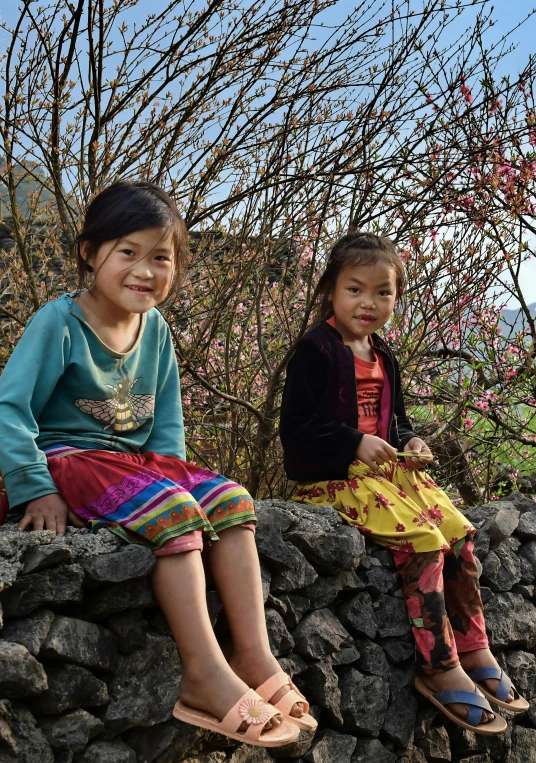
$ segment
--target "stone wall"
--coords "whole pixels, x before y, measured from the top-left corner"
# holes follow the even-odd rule
[[[508,732],[499,738],[477,737],[450,723],[412,690],[414,649],[402,594],[389,552],[367,542],[327,507],[309,507],[282,501],[260,501],[257,540],[262,566],[267,619],[273,651],[307,694],[321,726],[315,737],[304,732],[292,746],[271,751],[234,744],[171,719],[182,669],[166,623],[153,598],[148,579],[155,558],[143,547],[125,545],[106,529],[95,535],[71,527],[63,539],[46,532],[19,533],[10,523],[0,527],[0,597],[3,615],[0,651],[0,763],[171,763],[177,761],[205,763],[268,763],[273,760],[321,763],[417,763],[435,761],[531,763],[536,760],[536,610],[533,591],[536,574],[536,503],[518,493],[506,500],[474,508],[466,513],[480,528],[476,550],[482,563],[483,594],[492,646],[522,693],[533,700],[530,711],[510,719]],[[229,640],[217,593],[208,591],[209,608],[221,643]]]

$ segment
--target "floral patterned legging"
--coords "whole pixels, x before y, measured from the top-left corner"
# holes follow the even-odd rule
[[[396,566],[402,580],[407,609],[411,621],[417,652],[417,669],[419,673],[434,674],[459,666],[458,654],[488,647],[473,541],[468,535],[456,542],[448,551],[434,551],[417,553],[393,552]]]

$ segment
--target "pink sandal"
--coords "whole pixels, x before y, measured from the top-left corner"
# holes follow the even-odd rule
[[[250,745],[269,748],[283,746],[295,740],[299,734],[299,729],[285,721],[269,730],[265,730],[265,724],[273,717],[282,713],[271,705],[266,703],[254,690],[250,689],[246,692],[221,721],[209,713],[186,705],[179,700],[173,710],[173,716],[179,720],[209,730]],[[245,721],[248,725],[247,731],[242,732],[237,731]]]
[[[267,702],[281,689],[286,686],[290,687],[289,691],[283,695],[281,699],[275,704],[275,708],[282,714],[285,720],[295,725],[300,729],[311,731],[317,730],[318,725],[317,721],[308,713],[310,705],[288,675],[283,672],[279,672],[267,680],[256,690],[263,700]],[[304,710],[304,714],[300,717],[295,717],[290,715],[292,707],[297,703],[302,703]]]

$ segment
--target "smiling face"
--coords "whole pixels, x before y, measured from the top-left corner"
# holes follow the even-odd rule
[[[101,302],[103,307],[125,316],[144,313],[163,302],[168,294],[172,281],[174,270],[174,255],[171,236],[165,228],[151,228],[130,233],[115,242],[105,242],[99,248],[96,255],[88,257],[87,261],[91,266],[95,275],[94,284],[90,290]]]
[[[337,328],[346,342],[363,339],[386,324],[393,312],[397,298],[396,275],[394,268],[385,262],[379,261],[372,265],[360,265],[343,268],[339,274],[335,287],[330,294]]]

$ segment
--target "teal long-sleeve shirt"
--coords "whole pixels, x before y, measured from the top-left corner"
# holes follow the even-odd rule
[[[4,479],[10,506],[16,506],[57,491],[48,469],[43,449],[60,443],[83,445],[97,449],[109,449],[130,453],[151,452],[185,458],[185,443],[178,368],[169,327],[157,309],[144,313],[136,344],[127,353],[119,353],[106,346],[91,328],[69,294],[42,307],[30,320],[0,378],[0,470]]]

